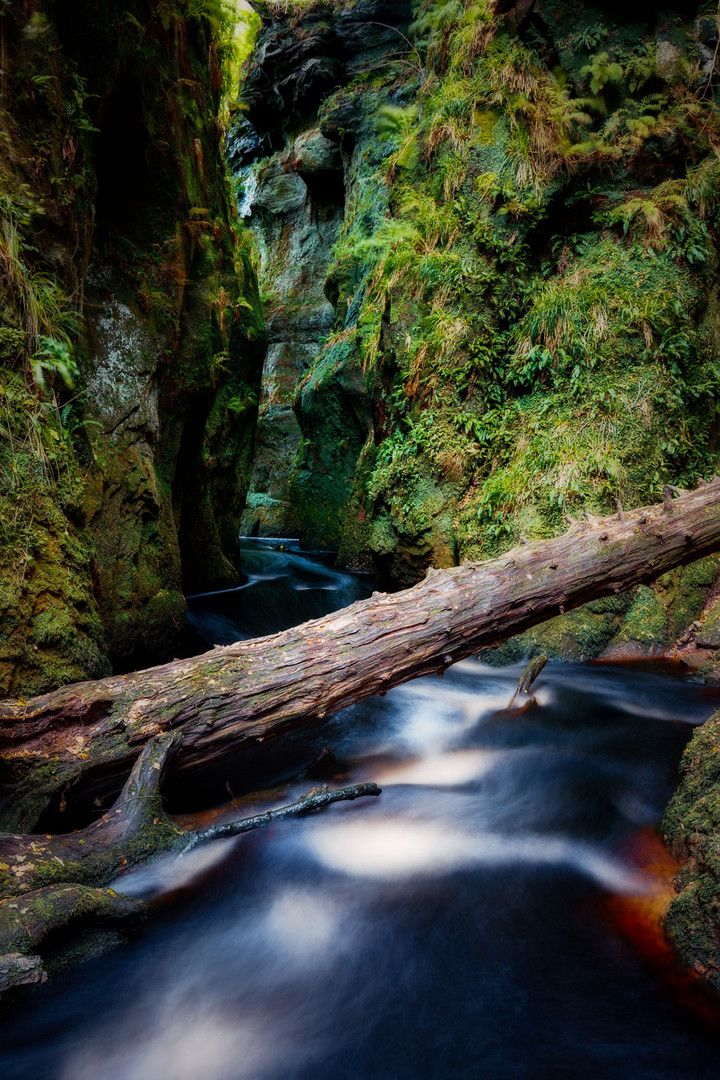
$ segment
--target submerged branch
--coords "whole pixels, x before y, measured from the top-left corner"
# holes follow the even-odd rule
[[[382,789],[371,781],[333,790],[324,785],[313,789],[291,804],[256,815],[252,817],[211,827],[203,831],[188,833],[189,839],[181,853],[184,854],[200,844],[216,839],[236,836],[293,817],[303,816],[338,801],[352,801],[358,798],[368,796],[380,796]]]

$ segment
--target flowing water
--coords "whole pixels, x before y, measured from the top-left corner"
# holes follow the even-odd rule
[[[334,783],[376,779],[384,793],[232,840],[217,841],[180,859],[163,859],[116,882],[114,888],[157,900],[152,920],[131,944],[58,978],[6,1021],[0,1036],[0,1075],[7,1080],[418,1080],[537,1078],[718,1078],[719,1045],[709,1004],[674,964],[656,928],[671,871],[653,834],[676,781],[679,756],[692,728],[719,705],[718,693],[671,672],[565,665],[545,668],[536,686],[537,705],[520,714],[505,712],[520,670],[495,670],[470,661],[455,665],[444,678],[423,678],[339,715],[295,748],[307,762],[329,745]],[[247,542],[242,553],[248,581],[238,590],[191,599],[191,620],[199,637],[209,644],[266,633],[339,607],[370,591],[366,584],[290,547]],[[283,804],[314,784],[308,778],[287,782],[255,805]],[[220,811],[220,820],[239,814],[237,804]],[[237,794],[236,777],[228,776],[228,791]]]

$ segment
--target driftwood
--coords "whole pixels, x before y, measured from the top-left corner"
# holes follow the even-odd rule
[[[218,838],[236,836],[288,818],[308,814],[334,802],[380,795],[381,789],[371,782],[330,790],[325,786],[313,789],[292,804],[199,831],[180,829],[162,807],[161,786],[168,762],[180,739],[176,732],[158,735],[145,746],[113,808],[90,826],[77,832],[57,836],[0,834],[0,932],[0,991],[43,981],[44,969],[37,951],[50,933],[78,923],[105,926],[139,920],[147,912],[148,904],[99,886],[155,855],[175,851],[181,855],[198,845]]]
[[[67,687],[31,700],[0,703],[0,751],[4,765],[1,819],[7,829],[32,830],[52,799],[78,800],[87,791],[104,797],[117,791],[146,741],[171,729],[182,733],[173,769],[182,771],[235,754],[420,675],[443,670],[451,664],[564,611],[594,599],[655,579],[662,573],[720,549],[720,481],[716,480],[662,504],[574,524],[563,537],[520,547],[492,561],[430,572],[419,585],[392,595],[378,594],[333,614],[275,635],[218,648],[200,656],[135,673]]]

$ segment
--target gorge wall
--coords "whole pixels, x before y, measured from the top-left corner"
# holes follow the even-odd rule
[[[307,545],[333,549],[344,566],[374,569],[386,586],[411,585],[429,568],[494,555],[516,543],[551,536],[602,513],[658,500],[666,483],[682,488],[718,471],[720,130],[715,9],[677,0],[659,4],[546,0],[362,0],[257,4],[263,22],[227,137],[220,115],[236,28],[226,6],[215,0],[0,0],[0,696],[20,696],[173,654],[184,625],[185,593],[232,584],[236,534],[301,536]],[[705,559],[656,583],[556,619],[499,649],[494,659],[511,660],[543,649],[554,656],[635,658],[679,646],[711,675],[720,671],[720,608],[717,560]],[[686,865],[668,924],[685,957],[719,983],[717,720],[690,742],[683,784],[666,820],[667,834]],[[223,148],[234,173],[231,199]]]
[[[184,592],[231,583],[236,573],[225,555],[233,552],[247,484],[259,378],[265,341],[256,282],[230,203],[219,119],[224,57],[234,31],[213,16],[212,3],[59,0],[6,5],[0,10],[1,92],[0,127],[0,392],[2,396],[0,533],[0,695],[28,693],[169,654],[184,626]]]
[[[256,239],[272,341],[262,394],[258,446],[243,527],[248,533],[301,535],[307,544],[338,549],[343,565],[376,569],[387,585],[418,581],[427,567],[490,556],[524,537],[531,540],[563,531],[572,519],[657,500],[665,484],[690,485],[718,467],[718,293],[715,224],[718,177],[717,24],[689,3],[624,7],[614,3],[423,3],[353,2],[268,6],[229,142],[243,212]],[[647,589],[559,619],[500,651],[505,661],[542,648],[557,656],[640,656],[687,639],[709,659],[718,645],[710,617],[717,566],[710,560]]]
[[[184,624],[184,592],[231,584],[236,532],[302,536],[307,545],[337,550],[342,565],[374,569],[387,586],[411,584],[431,566],[492,555],[521,539],[555,535],[572,519],[657,499],[665,483],[688,486],[717,467],[717,193],[716,22],[687,3],[625,10],[613,3],[423,4],[386,0],[268,5],[226,142],[218,117],[234,27],[223,5],[199,0],[87,4],[83,0],[29,1],[2,10],[2,214],[0,359],[3,391],[0,693],[29,692],[170,653]],[[544,649],[557,656],[642,655],[684,640],[710,659],[720,645],[714,596],[716,565],[709,560],[650,588],[562,618],[503,648],[500,660]],[[229,200],[222,144],[234,172],[235,200]],[[251,261],[259,274],[267,331]]]
[[[405,55],[411,15],[410,1],[364,0],[347,6],[312,5],[309,14],[269,19],[262,31],[241,89],[241,107],[228,139],[229,156],[240,191],[240,208],[255,238],[270,344],[266,359],[253,476],[242,527],[251,534],[302,536],[307,544],[338,549],[359,455],[372,429],[371,404],[364,381],[350,355],[321,360],[338,324],[338,297],[333,295],[330,275],[346,214],[346,197],[353,200],[360,179],[351,115],[346,129],[328,121],[325,106],[336,89],[362,81]],[[372,109],[368,109],[369,126],[362,147],[372,154]],[[374,150],[376,164],[383,160],[385,147]]]

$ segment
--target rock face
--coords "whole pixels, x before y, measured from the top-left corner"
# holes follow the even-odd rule
[[[269,342],[264,364],[253,473],[241,527],[247,535],[297,536],[300,524],[289,487],[302,435],[293,404],[298,385],[320,351],[322,338],[331,332],[335,319],[334,309],[323,292],[326,274],[343,217],[344,201],[343,168],[338,148],[315,129],[302,132],[285,150],[270,157],[256,172],[246,174],[256,179],[250,226],[260,252],[259,277],[265,296],[265,313]]]
[[[716,714],[694,733],[687,747],[682,761],[680,785],[667,809],[663,823],[664,834],[674,855],[684,864],[676,880],[677,896],[671,904],[665,923],[667,932],[684,962],[704,976],[720,991],[720,753],[720,714]]]
[[[658,499],[666,482],[684,486],[717,469],[716,351],[720,336],[714,221],[716,100],[709,91],[717,28],[680,2],[624,9],[618,4],[513,3],[427,4],[414,23],[402,6],[368,2],[347,5],[321,4],[280,13],[270,6],[242,92],[244,106],[235,137],[244,206],[258,241],[272,336],[252,489],[243,523],[247,530],[299,532],[307,541],[338,549],[341,563],[376,568],[390,583],[411,584],[430,566],[493,555],[512,543],[556,534],[574,518]],[[640,656],[672,644],[702,612],[710,580],[695,587],[687,577],[552,627],[553,642],[522,641],[515,650],[591,656],[609,649]],[[323,220],[324,248],[310,231],[323,193],[309,178],[336,177],[334,213]],[[298,252],[306,255],[307,276],[297,266]]]
[[[33,692],[168,654],[184,625],[184,591],[233,581],[234,571],[225,554],[233,549],[249,475],[249,451],[265,340],[257,287],[240,230],[233,223],[217,122],[221,75],[208,21],[178,5],[58,3],[15,5],[0,15],[5,93],[16,104],[0,118],[4,143],[13,147],[0,164],[0,384],[12,432],[0,448],[1,577],[0,695]]]
[[[359,453],[372,427],[370,404],[362,376],[336,352],[330,360],[322,348],[339,320],[327,280],[345,214],[346,191],[353,188],[354,150],[338,126],[319,127],[319,108],[331,92],[407,51],[403,35],[410,22],[410,5],[364,0],[341,12],[321,5],[306,16],[269,21],[264,27],[242,91],[243,108],[228,136],[228,151],[240,188],[239,208],[255,238],[269,340],[263,375],[252,479],[241,527],[248,535],[302,535],[307,543],[337,548]]]

